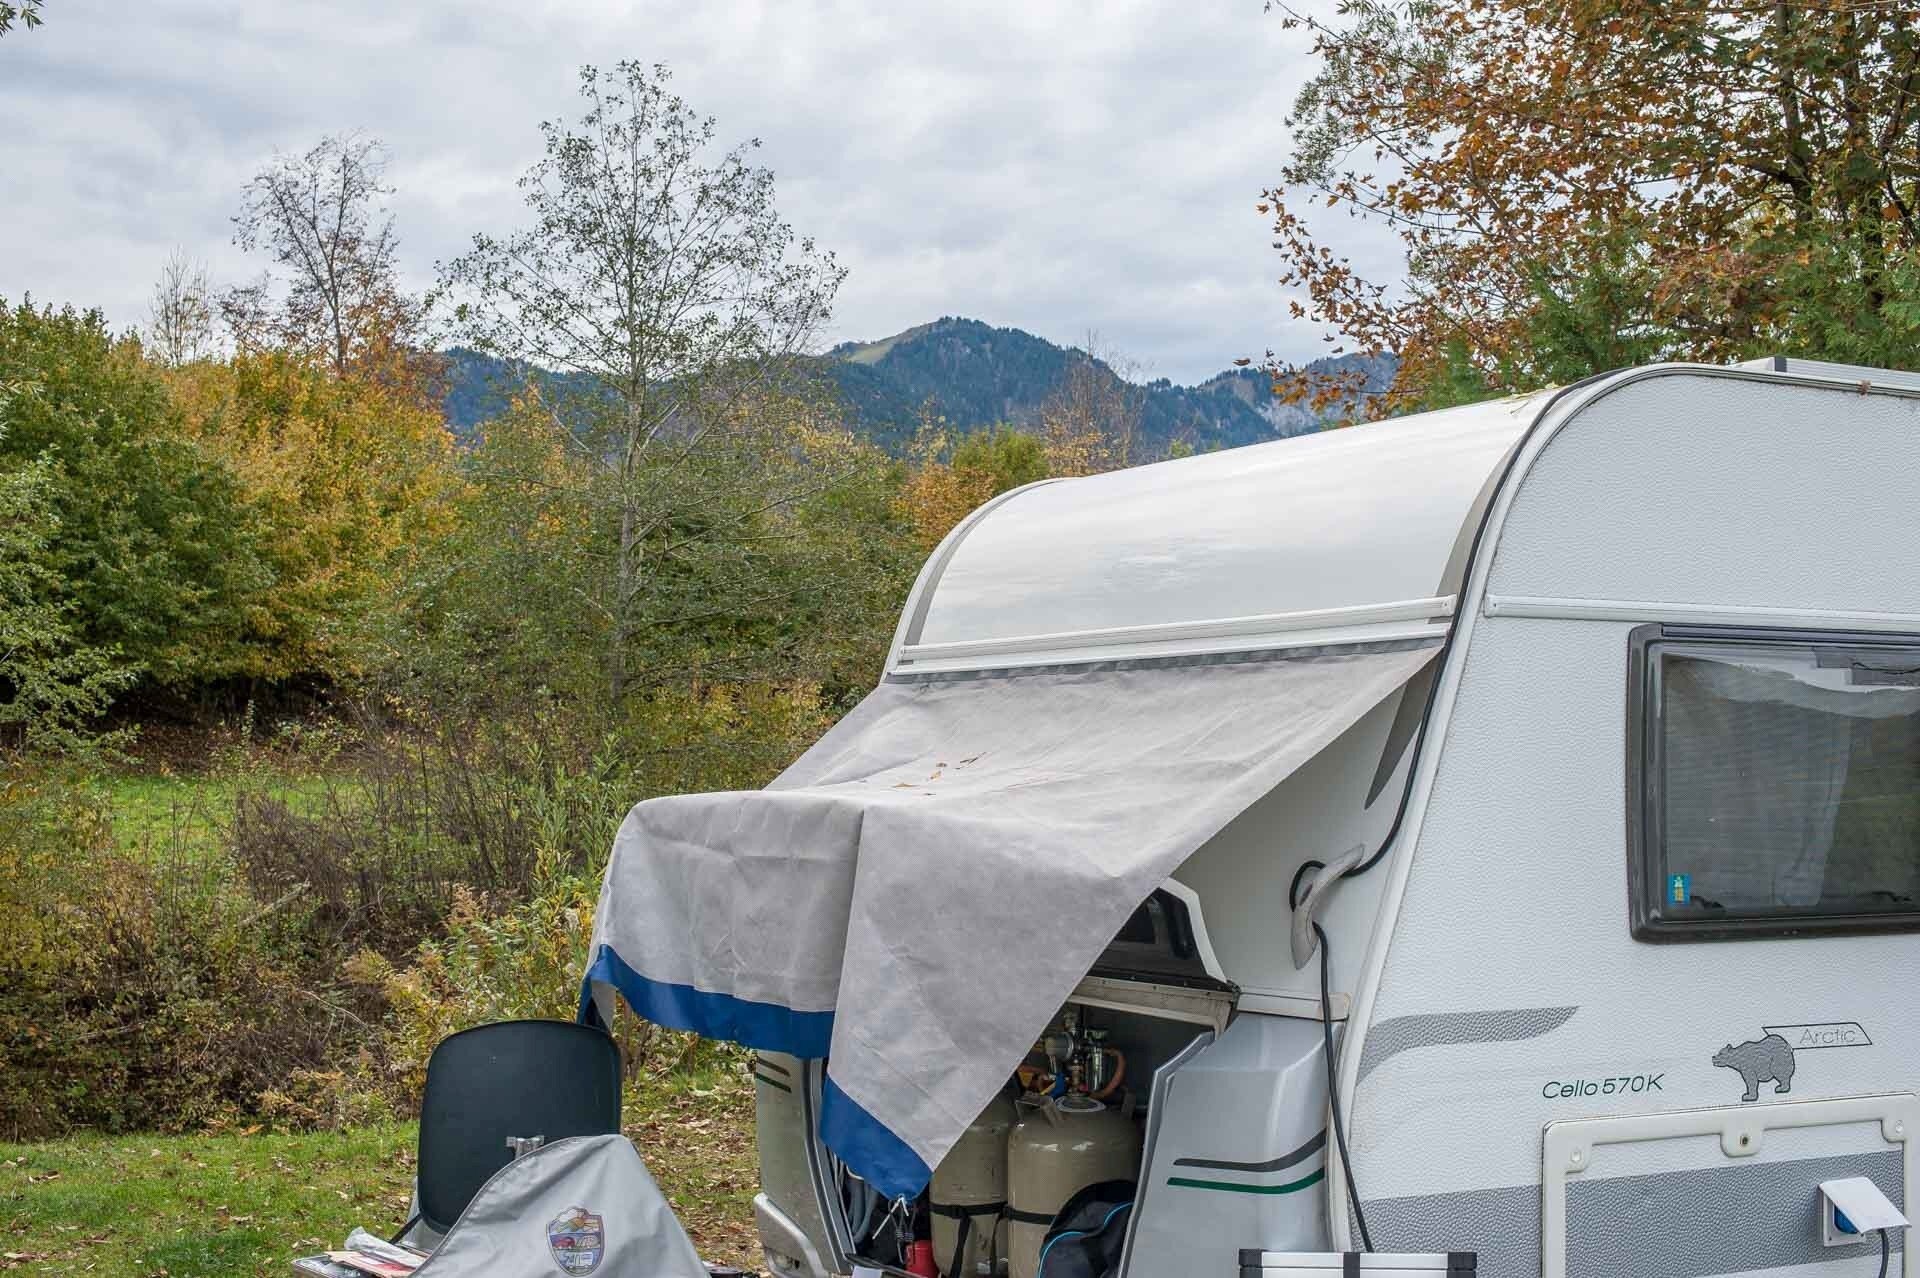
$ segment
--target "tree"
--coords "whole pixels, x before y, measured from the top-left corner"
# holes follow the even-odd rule
[[[40,16],[43,0],[19,0],[19,4],[0,2],[0,35],[4,35],[12,29],[17,20],[25,30],[30,30],[42,24],[43,20]]]
[[[415,355],[424,315],[421,303],[400,288],[397,264],[398,242],[386,200],[394,190],[384,181],[388,155],[380,141],[357,132],[327,136],[301,156],[278,154],[245,185],[240,212],[233,218],[236,244],[245,250],[265,252],[284,278],[268,273],[256,282],[229,291],[221,303],[241,350],[286,349],[314,355],[338,377],[360,376],[399,384],[424,397],[433,371]]]
[[[148,344],[155,357],[175,368],[212,357],[217,353],[216,308],[205,265],[190,258],[183,249],[177,249],[167,259],[150,301],[147,332]]]
[[[44,458],[13,469],[0,469],[0,757],[5,757],[8,736],[29,752],[80,750],[94,743],[88,729],[107,710],[114,695],[133,681],[133,672],[112,653],[86,644],[76,632],[73,601],[64,597],[47,551],[59,527],[50,496],[53,480],[52,467]]]
[[[1089,333],[1085,351],[1072,352],[1064,380],[1039,407],[1039,423],[1046,442],[1050,474],[1083,475],[1132,465],[1134,443],[1144,416],[1146,392],[1130,378],[1135,366],[1101,346],[1097,333]]]
[[[713,154],[716,126],[668,90],[668,70],[624,61],[608,73],[586,66],[579,75],[584,110],[577,123],[543,123],[545,156],[520,179],[530,223],[507,236],[477,235],[469,252],[441,267],[443,293],[454,301],[453,326],[460,341],[519,366],[562,371],[577,390],[563,400],[541,399],[551,429],[588,467],[594,505],[608,514],[607,577],[582,585],[590,606],[605,620],[607,684],[616,701],[628,690],[636,635],[678,560],[728,539],[747,510],[763,515],[794,505],[831,478],[792,470],[776,458],[782,435],[748,406],[780,398],[801,371],[796,359],[822,324],[845,272],[777,217],[772,173],[748,162],[753,142]]]
[[[24,580],[66,632],[48,652],[93,652],[110,655],[114,668],[176,687],[236,672],[249,634],[248,598],[265,585],[268,571],[249,542],[248,521],[232,474],[184,434],[165,382],[134,340],[112,338],[100,313],[20,305],[0,308],[0,385],[10,389],[0,401],[0,476],[12,476],[15,537],[31,565]]]
[[[925,413],[914,443],[915,467],[902,486],[896,504],[911,526],[923,551],[931,550],[967,515],[996,495],[1048,477],[1053,446],[1040,438],[1004,423],[954,439],[945,419]]]
[[[620,507],[603,467],[552,425],[552,410],[530,386],[501,417],[485,424],[467,462],[458,516],[410,568],[390,643],[400,698],[493,718],[548,715],[560,705],[573,720],[608,734],[609,748],[645,778],[645,791],[763,783],[840,708],[869,689],[920,556],[892,503],[898,467],[848,433],[820,398],[762,397],[742,406],[758,426],[754,434],[715,431],[719,441],[679,464],[673,507],[649,507],[666,522],[649,547],[649,570],[629,635],[630,682],[620,703],[607,697],[611,557]]]
[[[337,683],[384,663],[381,613],[394,606],[401,576],[420,544],[437,535],[451,519],[450,497],[455,486],[451,440],[439,412],[378,381],[338,377],[309,357],[289,351],[256,351],[173,371],[169,380],[185,434],[233,475],[250,546],[266,568],[266,580],[247,598],[248,642],[233,658],[231,674],[272,681],[312,675]]]
[[[1421,399],[1428,388],[1476,381],[1493,392],[1573,377],[1615,358],[1684,358],[1720,361],[1776,352],[1910,364],[1920,345],[1920,7],[1850,0],[1754,5],[1718,0],[1679,5],[1650,0],[1401,0],[1345,7],[1325,20],[1282,6],[1283,22],[1309,32],[1323,66],[1295,103],[1296,148],[1260,207],[1273,215],[1285,282],[1305,294],[1294,310],[1322,320],[1363,349],[1395,349],[1403,360],[1390,407]],[[1389,224],[1407,249],[1407,283],[1368,278],[1332,249],[1306,214],[1316,204]],[[1284,390],[1303,389],[1281,369]]]

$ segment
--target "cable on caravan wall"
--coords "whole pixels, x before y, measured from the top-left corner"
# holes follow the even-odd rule
[[[1326,932],[1316,921],[1313,925],[1319,947],[1324,1045],[1323,1058],[1326,1066],[1330,1113],[1345,1187],[1352,1209],[1363,1250],[1369,1252],[1374,1250],[1353,1174],[1353,1167],[1349,1155],[1339,1101],[1336,1064],[1332,1030],[1332,1014],[1330,988],[1330,948]]]
[[[1456,610],[1432,664],[1436,674],[1429,684],[1418,727],[1410,749],[1406,776],[1393,819],[1374,851],[1339,877],[1356,878],[1374,868],[1394,845],[1409,808],[1418,768],[1442,682],[1441,676],[1452,651],[1460,619]],[[1318,921],[1312,923],[1321,957],[1322,1016],[1330,1111],[1346,1188],[1360,1239],[1366,1251],[1373,1250],[1347,1149],[1337,1086],[1337,1067],[1333,1048],[1328,939]],[[1563,397],[1612,374],[1600,372],[1556,390],[1506,456],[1499,480],[1482,510],[1461,571],[1460,594],[1464,594],[1490,523],[1498,494],[1510,480],[1526,443]],[[1300,884],[1310,872],[1325,868],[1325,862],[1310,858],[1297,869],[1289,888],[1289,909],[1297,909]]]
[[[1386,856],[1401,828],[1411,799],[1416,773],[1442,680],[1440,676],[1451,653],[1459,623],[1457,610],[1449,624],[1433,663],[1435,674],[1429,685],[1419,724],[1409,754],[1411,761],[1392,823],[1372,854],[1341,876],[1354,879],[1372,869]],[[1597,373],[1557,389],[1536,414],[1532,423],[1509,451],[1499,478],[1483,509],[1461,571],[1460,593],[1463,598],[1492,516],[1498,494],[1509,483],[1525,445],[1562,398],[1613,374]],[[1310,862],[1301,869],[1322,868],[1322,863]]]

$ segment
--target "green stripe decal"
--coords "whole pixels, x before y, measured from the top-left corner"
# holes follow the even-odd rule
[[[1166,1183],[1173,1186],[1261,1195],[1275,1195],[1293,1193],[1307,1188],[1321,1181],[1325,1175],[1325,1168],[1314,1171],[1296,1181],[1275,1185],[1259,1185],[1178,1177],[1170,1177]]]

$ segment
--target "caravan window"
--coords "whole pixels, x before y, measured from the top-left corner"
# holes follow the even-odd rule
[[[1631,738],[1635,756],[1630,772],[1635,935],[1650,941],[1920,927],[1920,645],[1868,638],[1682,637],[1650,626],[1637,633]]]

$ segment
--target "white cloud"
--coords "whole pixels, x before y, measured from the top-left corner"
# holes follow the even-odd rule
[[[538,120],[573,113],[576,67],[630,58],[671,64],[677,89],[731,140],[756,135],[779,179],[782,214],[852,268],[836,312],[833,337],[877,337],[943,314],[961,314],[1075,343],[1091,329],[1154,374],[1192,381],[1267,347],[1298,358],[1320,354],[1319,330],[1289,319],[1266,223],[1252,207],[1285,152],[1284,113],[1309,69],[1301,40],[1250,0],[1038,4],[1013,0],[947,6],[814,2],[483,0],[479,3],[122,3],[61,0],[40,29],[0,40],[0,296],[100,305],[117,326],[143,320],[148,290],[169,247],[180,243],[230,280],[258,269],[227,242],[240,184],[275,149],[302,149],[327,132],[362,127],[389,143],[403,253],[418,285],[475,230],[508,230],[519,218],[514,179],[538,155]],[[1350,251],[1375,269],[1392,269],[1392,246],[1381,235],[1347,227]]]

